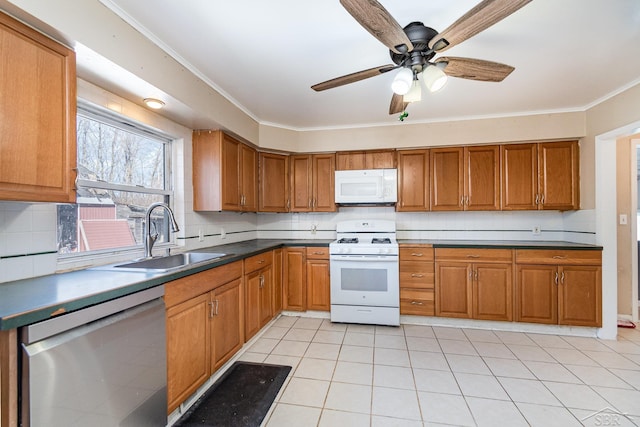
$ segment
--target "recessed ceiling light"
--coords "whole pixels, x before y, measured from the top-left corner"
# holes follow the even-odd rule
[[[161,100],[153,98],[144,98],[144,103],[149,107],[153,109],[161,109],[166,104]]]

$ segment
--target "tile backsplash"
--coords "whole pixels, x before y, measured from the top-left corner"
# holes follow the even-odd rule
[[[431,212],[413,213],[395,212],[394,207],[350,207],[331,213],[290,213],[286,214],[217,212],[200,213],[175,209],[182,229],[175,238],[176,244],[186,250],[196,249],[257,238],[276,239],[335,239],[335,222],[352,219],[384,219],[396,221],[398,239],[522,240],[561,240],[585,243],[595,243],[595,211],[589,210],[562,213],[557,211],[523,212]],[[54,273],[62,269],[74,268],[74,264],[66,262],[63,267],[58,261],[56,238],[56,205],[47,203],[32,204],[28,203],[0,202],[0,283]],[[120,260],[106,257],[92,262],[102,264]],[[540,227],[540,234],[533,234],[534,227]],[[83,260],[84,265],[93,261]]]

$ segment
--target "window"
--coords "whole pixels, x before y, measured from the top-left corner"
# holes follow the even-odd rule
[[[84,104],[79,104],[77,118],[77,153],[78,171],[76,204],[57,205],[58,225],[58,253],[63,254],[72,254],[119,249],[133,249],[142,246],[143,221],[147,207],[154,202],[170,203],[170,139],[113,113],[103,111]],[[156,243],[169,242],[169,223],[164,209],[155,209],[151,218],[152,226],[160,234]]]

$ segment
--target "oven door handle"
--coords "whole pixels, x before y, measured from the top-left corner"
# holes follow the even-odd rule
[[[339,261],[362,262],[373,262],[371,261],[380,262],[391,262],[398,263],[398,256],[394,255],[334,255],[330,255],[330,261]]]

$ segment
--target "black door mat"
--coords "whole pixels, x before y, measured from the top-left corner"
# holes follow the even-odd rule
[[[182,427],[204,426],[219,427],[239,426],[254,427],[260,426],[292,367],[288,366],[252,363],[248,362],[235,362],[225,373],[174,425]]]

